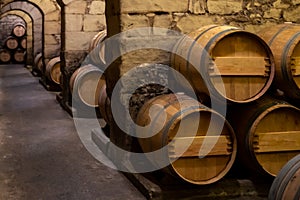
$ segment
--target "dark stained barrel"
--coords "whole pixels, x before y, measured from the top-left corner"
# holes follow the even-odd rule
[[[268,198],[271,200],[299,200],[300,198],[300,154],[298,154],[298,155],[294,157],[285,164],[276,177],[273,182],[270,189]]]

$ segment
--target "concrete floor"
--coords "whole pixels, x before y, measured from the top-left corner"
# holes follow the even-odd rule
[[[72,118],[59,106],[55,99],[56,94],[46,91],[38,82],[38,78],[32,76],[28,70],[20,65],[0,65],[0,200],[13,199],[28,199],[32,200],[39,199],[85,199],[98,199],[103,200],[110,199],[145,199],[128,180],[120,173],[105,166],[97,161],[89,154],[80,141],[76,133]]]

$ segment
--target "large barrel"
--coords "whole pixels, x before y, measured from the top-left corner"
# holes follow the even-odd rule
[[[105,83],[103,73],[98,67],[91,65],[86,65],[77,69],[72,75],[69,82],[70,89],[72,93],[73,97],[73,99],[77,102],[82,103],[87,106],[90,107],[98,107],[98,103],[99,93],[101,88]]]
[[[196,30],[181,38],[174,47],[171,56],[171,64],[177,71],[181,72],[194,88],[198,94],[205,94],[216,100],[220,100],[223,102],[225,98],[229,103],[247,103],[256,100],[266,93],[272,82],[274,77],[275,68],[274,59],[271,51],[267,44],[258,36],[252,33],[230,26],[225,26],[209,25]]]
[[[248,105],[230,108],[228,111],[228,119],[234,129],[237,136],[238,146],[238,159],[250,170],[254,173],[266,176],[276,176],[281,168],[286,164],[286,162],[296,155],[300,153],[300,109],[297,108],[284,101],[265,97]]]
[[[14,61],[17,63],[24,63],[25,61],[25,59],[26,51],[22,49],[18,49],[14,51],[13,54]]]
[[[5,41],[5,45],[8,49],[13,50],[17,49],[19,45],[18,40],[18,39],[12,36],[9,36]]]
[[[90,43],[89,48],[89,52],[93,50],[97,45],[105,39],[107,35],[107,31],[105,30],[98,32],[93,38]]]
[[[43,67],[44,69],[43,62],[42,58],[43,60],[42,53],[38,53],[35,57],[34,62],[34,69],[35,69],[40,72],[43,72]]]
[[[205,106],[201,104],[197,101],[183,94],[168,94],[155,97],[144,104],[137,115],[136,123],[140,126],[144,127],[148,125],[151,127],[142,133],[137,130],[138,139],[142,149],[146,153],[153,152],[162,148],[168,144],[168,149],[164,155],[160,154],[156,157],[152,157],[151,162],[155,165],[159,165],[162,159],[169,159],[170,165],[162,170],[168,171],[168,172],[181,179],[193,184],[204,185],[212,183],[217,181],[224,177],[231,168],[236,156],[236,140],[235,135],[231,127],[221,115]],[[206,156],[199,158],[199,151],[205,141],[209,140],[211,149]],[[150,132],[159,128],[155,126],[162,126],[163,128],[155,135]],[[148,136],[152,134],[152,137],[142,138],[138,136],[141,134]],[[178,133],[179,128],[185,132]],[[162,116],[166,116],[166,120],[163,120]],[[191,144],[186,148],[186,144]],[[151,118],[149,115],[151,112]]]
[[[258,33],[268,44],[272,50],[275,58],[276,64],[276,71],[274,81],[276,87],[283,91],[285,95],[293,99],[300,99],[300,25],[290,24],[280,24],[282,25],[273,26],[261,31]]]
[[[11,60],[11,54],[9,50],[5,49],[0,49],[0,62],[3,63],[9,63]]]
[[[61,74],[60,65],[61,61],[59,56],[54,58],[53,58],[47,63],[46,68],[45,74],[49,81],[51,81],[56,84],[60,84],[60,80]]]
[[[300,198],[300,154],[298,154],[298,155],[294,157],[285,164],[278,174],[274,180],[272,184],[269,192],[269,196],[268,196],[270,200],[299,200]]]
[[[17,37],[21,37],[25,36],[26,32],[26,28],[24,24],[20,23],[16,23],[13,28],[12,33],[13,35]]]

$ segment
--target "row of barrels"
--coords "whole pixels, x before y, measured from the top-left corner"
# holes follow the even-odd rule
[[[5,63],[3,64],[12,63],[23,63],[25,62],[26,54],[26,48],[27,42],[26,33],[26,29],[24,25],[20,23],[16,23],[13,28],[11,35],[7,37],[4,41],[3,47],[0,51],[0,63]]]
[[[61,65],[61,61],[60,56],[54,57],[51,59],[49,61],[46,65],[47,66],[44,66],[42,53],[38,53],[35,57],[34,62],[34,67],[37,72],[41,75],[43,74],[46,77],[49,84],[60,85],[61,83],[61,71],[60,67]]]
[[[203,93],[213,100],[222,102],[225,98],[228,104],[228,113],[226,117],[211,109],[209,103],[205,102],[201,103],[184,94],[173,94],[159,95],[144,103],[140,108],[135,122],[142,127],[151,124],[164,126],[159,133],[152,137],[139,139],[140,144],[144,152],[152,152],[168,144],[167,158],[173,161],[165,170],[188,182],[201,185],[212,183],[217,181],[224,177],[231,168],[235,160],[239,160],[247,168],[254,173],[276,177],[281,169],[289,160],[300,152],[300,109],[283,100],[274,99],[266,96],[271,87],[280,88],[288,98],[298,99],[299,86],[298,65],[300,33],[300,29],[298,25],[283,24],[263,32],[257,35],[231,26],[220,26],[214,25],[203,27],[181,38],[174,47],[174,52],[171,56],[171,66],[182,73],[192,86],[201,101]],[[85,66],[86,70],[81,69],[74,73],[73,81],[70,81],[73,93],[83,102],[90,106],[99,107],[101,115],[110,123],[111,113],[109,99],[105,92],[105,81],[99,81],[102,73],[97,66]],[[199,157],[199,153],[208,141],[212,144],[211,149],[205,157]],[[184,135],[176,136],[181,122],[184,122]],[[162,125],[161,113],[167,113],[166,122]],[[192,135],[192,128],[198,126],[196,135]],[[161,105],[151,111],[151,119],[149,115],[151,108],[156,105]],[[197,113],[200,114],[200,120],[195,120]],[[185,150],[185,143],[192,143]],[[90,74],[90,77],[86,77],[80,74]],[[79,86],[85,82],[86,86]],[[153,164],[160,164],[153,160]],[[264,36],[265,32],[270,34]]]
[[[160,132],[152,137],[139,139],[139,143],[145,153],[153,152],[169,144],[167,155],[168,159],[174,161],[165,170],[191,183],[202,185],[212,183],[219,180],[226,175],[233,165],[237,157],[250,171],[266,176],[276,176],[284,164],[291,158],[299,153],[300,131],[299,121],[300,109],[283,101],[269,98],[263,98],[258,100],[254,103],[246,105],[242,107],[229,109],[229,113],[226,118],[217,112],[186,95],[182,94],[167,94],[160,95],[147,101],[140,109],[134,121],[141,127],[151,124],[151,129],[148,134],[150,135],[152,129],[156,131],[156,126],[161,126],[163,113],[167,113],[167,118]],[[101,71],[97,67],[90,65],[86,65],[75,72],[72,77],[70,83],[73,93],[74,99],[92,107],[97,107],[105,121],[110,124],[112,115],[110,105],[110,101],[106,93],[106,85]],[[209,145],[213,144],[208,154],[203,158],[199,158],[199,153],[205,141]],[[178,127],[181,127],[184,131],[179,138]],[[150,118],[150,109],[154,106],[158,107],[152,113]],[[184,152],[181,152],[190,141],[191,145],[186,148]],[[157,158],[151,161],[158,165]],[[286,123],[281,123],[283,118]],[[142,134],[147,134],[144,129]],[[201,118],[197,118],[197,112]],[[194,126],[198,127],[195,132]],[[141,134],[137,131],[137,135]]]

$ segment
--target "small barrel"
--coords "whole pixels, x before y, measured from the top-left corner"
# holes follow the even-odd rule
[[[270,86],[274,78],[275,66],[273,54],[268,46],[259,36],[232,26],[227,26],[209,25],[196,30],[181,38],[174,47],[171,56],[171,66],[184,75],[186,79],[190,82],[197,94],[205,94],[211,97],[211,99],[223,101],[225,99],[230,103],[247,103],[256,100],[266,93]]]
[[[17,49],[17,50],[13,52],[13,57],[15,62],[18,63],[24,63],[25,61],[25,59],[26,51],[22,49]]]
[[[17,37],[21,37],[25,36],[26,32],[26,28],[24,24],[20,23],[18,23],[14,25],[12,32],[13,35]]]
[[[105,39],[107,35],[107,31],[105,30],[98,32],[93,38],[90,43],[89,48],[89,52],[93,50],[100,42],[104,41],[104,39]]]
[[[26,37],[23,37],[20,41],[19,43],[20,45],[19,44],[20,48],[25,49],[26,49],[27,45],[27,41]]]
[[[266,176],[276,176],[281,168],[286,164],[286,162],[296,155],[300,153],[300,109],[299,109],[284,101],[265,97],[249,105],[233,107],[228,109],[228,119],[234,129],[237,136],[238,146],[238,158],[244,165],[246,167],[254,173]]]
[[[5,49],[0,49],[0,62],[3,63],[9,63],[11,60],[11,55],[9,50]]]
[[[158,157],[153,156],[150,160],[154,165],[159,165],[161,160],[166,159],[170,161],[168,166],[163,169],[174,176],[193,184],[202,185],[210,184],[219,180],[226,175],[232,166],[235,159],[237,148],[235,135],[231,127],[224,117],[193,99],[183,94],[168,94],[155,97],[144,104],[137,115],[136,124],[142,127],[148,126],[150,128],[140,132],[137,128],[137,135],[140,146],[145,153],[153,152],[162,148],[168,144],[167,151],[156,156]],[[200,158],[199,155],[200,149],[205,142],[210,141],[210,151],[204,156]],[[160,131],[154,135],[150,132],[154,130]],[[150,137],[139,137],[140,134],[148,136],[151,134]],[[180,133],[177,131],[181,129],[185,131]],[[165,121],[161,116],[166,116]],[[189,144],[188,148],[185,144]]]
[[[280,25],[269,27],[265,30],[261,30],[258,34],[266,41],[272,50],[275,58],[276,64],[276,71],[274,81],[274,83],[278,89],[282,90],[287,97],[294,99],[300,100],[300,25],[290,24],[280,24]]]
[[[300,198],[300,154],[298,154],[298,155],[294,157],[285,164],[276,177],[273,182],[270,189],[268,199],[273,200],[299,200]]]
[[[9,36],[5,41],[5,45],[8,49],[13,50],[17,49],[19,45],[18,40],[18,39],[12,36]]]
[[[42,58],[43,60],[42,55],[42,53],[38,53],[35,57],[34,62],[34,69],[35,69],[40,72],[43,72],[43,68],[44,68],[43,64],[42,60],[43,62]]]
[[[46,68],[46,69],[45,73],[48,80],[56,84],[60,84],[61,71],[60,68],[61,61],[59,56],[54,58],[53,58],[47,63]]]
[[[103,73],[98,67],[91,65],[86,65],[77,69],[72,75],[69,82],[70,89],[72,93],[73,97],[73,99],[77,102],[82,103],[87,106],[90,107],[98,107],[98,102],[99,94],[101,87],[105,84]]]

